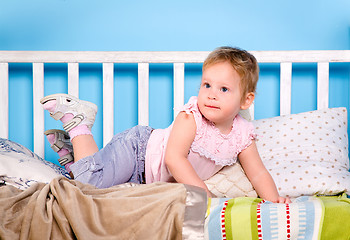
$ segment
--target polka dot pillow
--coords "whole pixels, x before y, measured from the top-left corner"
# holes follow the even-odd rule
[[[342,192],[350,193],[350,180],[348,150],[347,121],[347,113],[346,108],[334,108],[330,109],[319,110],[297,114],[288,115],[253,121],[258,135],[256,143],[261,157],[266,167],[271,174],[281,195],[285,196],[296,197],[303,195],[333,195]]]
[[[256,143],[261,157],[266,167],[272,176],[281,195],[285,196],[296,197],[304,195],[334,195],[338,193],[345,192],[350,196],[350,180],[348,150],[347,121],[347,115],[346,108],[333,108],[331,109],[319,110],[308,112],[252,121],[256,129],[258,135]],[[214,176],[205,181],[210,191],[219,197],[224,197],[257,196],[239,163],[232,166],[226,166]]]

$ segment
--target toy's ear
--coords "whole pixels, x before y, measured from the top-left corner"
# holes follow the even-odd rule
[[[255,94],[252,92],[248,92],[250,93],[247,93],[244,99],[241,104],[241,109],[243,110],[248,109],[253,102],[255,97]]]

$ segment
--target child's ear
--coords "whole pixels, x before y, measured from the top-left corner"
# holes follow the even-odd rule
[[[248,92],[250,93],[247,93],[242,103],[241,104],[241,109],[243,110],[248,109],[253,102],[255,97],[255,94],[252,92]]]

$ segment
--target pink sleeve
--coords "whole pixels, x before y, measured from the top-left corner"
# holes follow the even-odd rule
[[[202,115],[199,110],[198,107],[197,102],[197,98],[196,96],[192,96],[189,100],[180,110],[181,111],[188,113],[186,114],[190,114],[192,113],[195,119],[195,120],[197,127],[197,131],[200,127],[202,123]]]
[[[255,128],[253,124],[245,119],[239,115],[238,114],[238,118],[241,131],[241,142],[240,147],[241,145],[241,151],[245,149],[249,146],[251,145],[252,141],[256,139],[257,135],[255,132]]]

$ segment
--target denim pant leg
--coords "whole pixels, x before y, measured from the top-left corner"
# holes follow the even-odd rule
[[[153,129],[146,126],[136,126],[123,132],[115,135],[107,145],[98,152],[93,155],[84,158],[71,165],[71,169],[76,180],[94,185],[99,188],[105,188],[122,183],[129,182],[141,183],[143,181],[142,177],[144,170],[144,162],[147,143]]]

